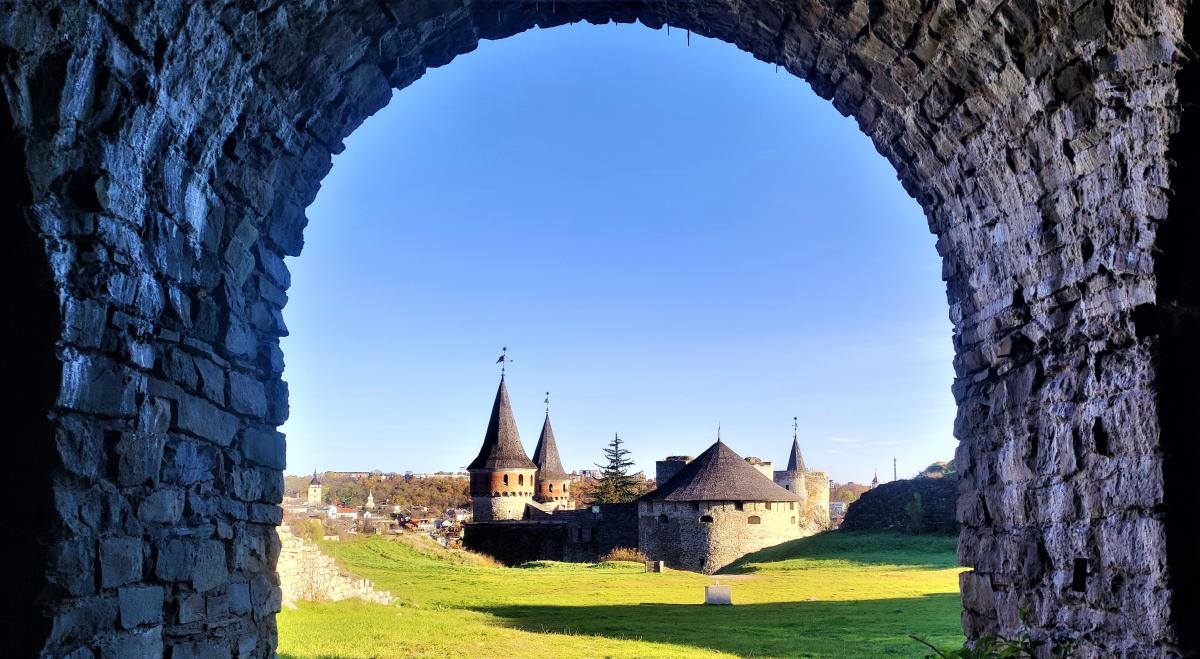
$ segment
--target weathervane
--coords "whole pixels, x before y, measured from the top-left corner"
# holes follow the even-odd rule
[[[507,363],[512,362],[511,358],[507,358],[507,346],[502,347],[502,353],[500,357],[495,362],[501,364],[501,374],[503,380],[506,373],[506,369]]]
[[[796,441],[798,437],[798,417],[794,416],[793,419],[793,425],[794,433],[793,437]]]
[[[550,392],[547,391],[545,401],[544,399],[546,414],[548,415],[550,407],[550,400],[549,398]]]

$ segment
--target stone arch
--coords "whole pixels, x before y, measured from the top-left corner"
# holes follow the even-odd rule
[[[1179,221],[1197,206],[1191,194],[1171,195],[1171,180],[1195,169],[1191,153],[1166,155],[1191,125],[1179,102],[1197,97],[1194,67],[1182,68],[1184,3],[1172,0],[935,4],[763,0],[403,3],[282,0],[251,14],[188,3],[148,8],[69,1],[16,4],[0,29],[0,85],[5,103],[3,149],[18,150],[14,214],[26,219],[14,237],[45,255],[14,259],[34,280],[19,280],[38,310],[30,378],[59,390],[56,401],[35,400],[26,413],[46,441],[28,450],[32,491],[53,491],[53,500],[95,502],[74,512],[45,507],[49,526],[28,557],[46,566],[30,641],[55,655],[85,646],[118,655],[197,642],[271,653],[278,596],[272,573],[284,440],[274,429],[288,416],[278,337],[287,333],[280,313],[290,281],[282,257],[301,251],[304,214],[344,137],[402,87],[485,40],[581,20],[673,26],[724,40],[809,81],[816,92],[856,120],[925,211],[943,263],[955,348],[961,558],[974,569],[962,578],[966,635],[1019,632],[1018,610],[1029,608],[1032,635],[1078,634],[1082,650],[1100,654],[1198,647],[1184,622],[1198,614],[1187,550],[1196,541],[1187,480],[1199,464],[1184,418],[1195,402],[1185,367],[1197,365],[1195,267],[1184,265],[1200,239]],[[253,607],[217,634],[183,642],[168,614],[160,631],[78,624],[131,583],[162,589],[166,613],[201,585],[218,593],[250,591]],[[147,504],[201,490],[207,505],[121,526]],[[1069,582],[1076,558],[1090,561],[1081,597],[1065,598],[1055,584]],[[154,556],[154,566],[121,564],[118,549]],[[184,540],[163,540],[170,523],[198,531]],[[1105,595],[1101,583],[1120,578],[1122,593]],[[1097,450],[1096,419],[1104,430],[1104,450]]]

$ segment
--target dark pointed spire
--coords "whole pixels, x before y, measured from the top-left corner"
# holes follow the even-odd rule
[[[537,478],[542,481],[553,480],[564,480],[568,477],[562,465],[548,413],[547,412],[537,445],[533,454],[533,461],[538,468]]]
[[[802,472],[806,471],[806,466],[802,456],[798,442],[798,417],[793,417],[793,443],[789,457],[787,468],[787,472]]]
[[[477,457],[468,465],[468,469],[536,469],[536,465],[529,459],[522,446],[512,411],[505,381],[502,376],[498,389],[481,449]]]

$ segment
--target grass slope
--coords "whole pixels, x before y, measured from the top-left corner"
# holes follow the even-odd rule
[[[344,567],[398,596],[396,607],[354,602],[306,604],[278,615],[281,657],[403,657],[407,656],[642,657],[731,656],[809,657],[920,657],[924,649],[906,636],[912,632],[942,646],[962,643],[953,538],[866,534],[826,533],[751,554],[715,578],[733,587],[734,607],[703,607],[703,587],[715,577],[677,571],[649,575],[636,563],[573,564],[540,562],[517,568],[494,567],[486,558],[378,537],[323,545]]]

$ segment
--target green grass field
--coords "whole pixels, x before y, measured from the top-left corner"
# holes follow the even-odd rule
[[[791,542],[746,557],[717,577],[677,571],[648,575],[638,563],[575,564],[540,562],[517,568],[493,567],[471,555],[378,537],[322,546],[349,571],[368,578],[398,597],[396,606],[371,605],[355,601],[303,605],[278,615],[281,657],[679,657],[702,656],[821,657],[922,657],[924,648],[907,636],[914,633],[943,647],[962,644],[954,537],[830,533]],[[703,588],[715,579],[733,586],[734,607],[703,606]]]

